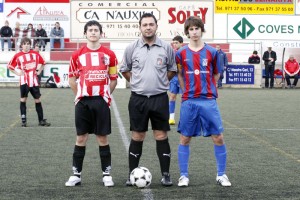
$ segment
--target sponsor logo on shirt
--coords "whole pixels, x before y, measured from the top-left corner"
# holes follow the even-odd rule
[[[200,71],[197,69],[193,71],[187,71],[186,74],[191,74],[200,75],[198,74],[203,73],[206,74],[210,72],[208,71]]]
[[[85,80],[90,81],[88,82],[93,82],[100,81],[106,79],[107,71],[108,70],[88,70],[85,75]]]
[[[36,68],[36,64],[34,60],[33,62],[27,63],[26,63],[24,67],[25,71],[27,71],[28,69],[28,71]]]
[[[206,68],[208,61],[208,59],[202,59],[202,66],[205,66]]]

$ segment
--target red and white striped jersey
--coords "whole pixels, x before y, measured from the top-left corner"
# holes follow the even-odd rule
[[[118,76],[117,71],[117,66],[118,62],[114,52],[109,49],[102,46],[96,50],[92,50],[85,46],[84,46],[73,53],[71,59],[69,69],[69,78],[73,77],[77,77],[77,93],[75,99],[76,104],[82,97],[87,96],[102,96],[109,106],[111,101],[110,90],[110,80],[116,80]]]
[[[26,84],[30,87],[37,86],[39,86],[36,71],[39,64],[46,65],[45,61],[41,55],[38,52],[31,50],[30,51],[26,53],[22,51],[14,55],[14,56],[7,66],[10,70],[15,70],[15,69],[23,71],[24,73],[20,78],[20,85],[22,85]]]

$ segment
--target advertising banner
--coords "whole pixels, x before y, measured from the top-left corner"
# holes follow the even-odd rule
[[[226,84],[254,84],[254,66],[252,65],[228,65],[226,69]]]
[[[104,37],[117,39],[128,38],[137,38],[140,36],[139,25],[138,23],[141,16],[145,13],[152,13],[158,19],[158,26],[157,35],[161,38],[172,38],[177,35],[184,36],[184,21],[190,16],[198,16],[204,21],[206,32],[203,36],[203,38],[213,38],[213,0],[209,1],[71,1],[71,38],[83,38],[83,28],[86,22],[90,20],[97,20],[103,25]]]
[[[216,0],[215,3],[215,13],[234,14],[254,14],[267,15],[265,14],[272,15],[293,15],[295,14],[294,7],[294,0]]]
[[[69,65],[67,64],[47,64],[44,69],[42,73],[42,82],[45,82],[49,77],[53,75],[54,72],[58,73],[59,76],[61,81],[68,81],[68,75]],[[0,64],[0,83],[3,82],[19,82],[19,76],[17,76],[11,72],[7,69],[7,64]]]
[[[266,47],[283,48],[291,48],[300,49],[300,41],[296,41],[290,40],[286,41],[282,40],[277,40],[275,41],[266,41],[262,42],[262,45]]]
[[[15,23],[18,22],[21,24],[21,30],[27,27],[29,23],[33,24],[33,28],[37,28],[38,24],[42,24],[43,27],[46,31],[48,36],[50,35],[50,31],[54,26],[55,22],[59,21],[61,26],[64,30],[65,38],[70,38],[70,3],[41,3],[42,1],[39,3],[20,3],[20,1],[17,3],[7,3],[7,0],[6,1],[3,14],[6,20],[8,20],[12,29],[15,28]]]
[[[6,3],[21,3],[19,2],[26,3],[68,3],[71,1],[69,0],[5,0]]]
[[[50,76],[54,76],[54,73],[57,73],[60,78],[60,83],[56,85],[59,87],[69,87],[68,78],[69,68],[69,64],[46,64],[46,65],[42,73],[41,83],[45,83],[50,77]],[[18,83],[19,81],[19,76],[17,76],[11,72],[7,69],[7,64],[1,64],[0,62],[0,84],[3,83]],[[116,88],[126,88],[126,80],[124,77],[120,76],[119,75]]]
[[[263,39],[272,40],[289,40],[291,39],[296,40],[300,40],[300,23],[299,16],[290,16],[268,15],[228,15],[228,39],[246,39],[265,40]]]

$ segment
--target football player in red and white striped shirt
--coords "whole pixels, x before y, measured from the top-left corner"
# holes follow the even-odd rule
[[[73,157],[73,174],[65,184],[67,186],[75,186],[81,184],[81,174],[84,157],[85,156],[86,144],[89,134],[94,133],[99,145],[99,151],[103,176],[102,180],[105,187],[110,187],[115,185],[110,174],[111,168],[111,154],[107,136],[111,133],[111,118],[110,111],[111,95],[117,84],[117,59],[114,52],[101,45],[99,41],[102,34],[102,26],[96,21],[88,21],[84,27],[84,34],[87,40],[87,45],[74,52],[71,58],[69,70],[69,84],[75,95],[75,122],[77,134]]]
[[[43,110],[40,97],[41,95],[39,87],[38,79],[37,75],[41,73],[45,65],[45,61],[39,53],[30,49],[31,45],[31,40],[28,38],[22,38],[21,43],[22,51],[15,54],[7,66],[9,70],[20,77],[20,86],[21,94],[20,103],[20,107],[22,123],[22,127],[27,127],[26,116],[26,103],[29,91],[34,99],[40,127],[41,126],[50,126],[51,124],[46,121],[43,117]]]

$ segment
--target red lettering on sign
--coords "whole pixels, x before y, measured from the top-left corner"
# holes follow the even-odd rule
[[[186,20],[188,17],[193,16],[197,16],[201,18],[204,24],[205,24],[206,20],[206,16],[208,9],[209,8],[199,8],[199,10],[195,10],[191,11],[180,10],[177,12],[176,13],[176,8],[172,7],[168,9],[168,13],[171,18],[169,21],[170,24],[173,24],[177,22],[180,24],[183,24]]]

